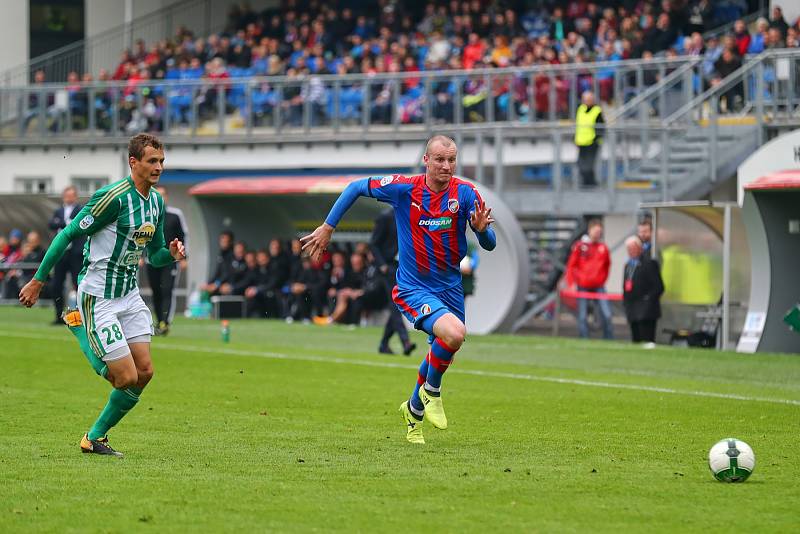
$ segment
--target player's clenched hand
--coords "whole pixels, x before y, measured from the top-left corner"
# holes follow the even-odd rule
[[[490,223],[494,222],[494,220],[491,216],[491,208],[486,206],[485,202],[479,202],[475,199],[474,208],[475,208],[470,218],[470,223],[473,229],[479,232],[484,232],[488,227]]]
[[[169,251],[172,256],[176,261],[180,261],[185,259],[185,248],[183,244],[179,239],[175,238],[170,242],[169,247]]]
[[[318,261],[321,255],[327,247],[330,241],[334,228],[326,223],[323,223],[310,234],[301,238],[300,241],[302,245],[302,251],[308,255],[314,261]]]
[[[40,280],[33,279],[25,285],[21,290],[19,294],[19,299],[20,303],[27,307],[33,306],[38,300],[43,284]]]

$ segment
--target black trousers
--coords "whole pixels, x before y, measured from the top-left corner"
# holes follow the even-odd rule
[[[577,164],[581,180],[581,186],[596,186],[597,182],[595,174],[595,164],[599,147],[596,143],[588,146],[579,146],[578,149],[579,150]]]
[[[656,324],[656,320],[642,320],[640,321],[633,321],[629,322],[631,330],[632,338],[632,342],[655,342]]]
[[[165,267],[154,267],[148,264],[147,267],[147,274],[152,293],[153,309],[155,313],[157,322],[171,323],[174,311],[173,290],[178,278],[180,270],[177,264]]]
[[[78,283],[77,279],[82,266],[82,254],[75,251],[71,248],[59,261],[55,266],[52,280],[51,281],[51,292],[54,304],[56,319],[60,319],[64,306],[64,287],[67,275],[69,272],[74,287],[77,288]]]
[[[259,291],[254,297],[247,300],[246,313],[247,317],[254,317],[275,319],[283,317],[282,305],[280,295],[278,292],[271,290]]]
[[[392,300],[391,293],[396,283],[396,274],[397,266],[391,263],[387,274],[386,285],[388,291],[389,309],[390,313],[384,328],[384,331],[380,343],[382,346],[387,345],[391,337],[396,333],[400,339],[404,347],[408,346],[409,342],[409,335],[402,316],[399,310]]]

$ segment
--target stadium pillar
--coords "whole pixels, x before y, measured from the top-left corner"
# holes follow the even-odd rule
[[[502,131],[499,127],[495,129],[494,137],[495,153],[495,166],[494,189],[497,194],[501,196],[504,185],[503,149],[503,144]]]
[[[483,132],[479,130],[476,134],[476,141],[475,139],[477,155],[475,175],[477,182],[483,184],[484,180],[484,163],[483,159],[484,141]]]
[[[125,48],[132,49],[133,45],[132,31],[133,11],[133,0],[125,0],[124,9],[124,32],[123,41]]]
[[[721,350],[728,350],[730,343],[730,287],[731,237],[731,204],[725,204],[723,215],[723,286],[722,303]]]

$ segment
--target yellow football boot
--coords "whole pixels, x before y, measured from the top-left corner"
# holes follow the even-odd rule
[[[422,427],[423,421],[415,418],[408,406],[408,401],[404,401],[400,406],[399,410],[407,428],[407,439],[410,443],[419,444],[424,444],[425,442],[422,432]]]
[[[439,429],[446,429],[448,426],[447,418],[444,412],[441,396],[434,396],[425,390],[424,386],[419,387],[419,396],[425,408],[425,416],[431,423],[435,427]]]

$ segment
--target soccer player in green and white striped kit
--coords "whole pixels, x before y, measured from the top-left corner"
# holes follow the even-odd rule
[[[35,303],[50,271],[60,258],[71,241],[82,234],[88,236],[84,251],[83,267],[79,276],[78,299],[79,314],[74,312],[65,317],[65,321],[79,341],[83,352],[96,372],[108,380],[114,387],[107,404],[90,430],[83,436],[80,445],[83,452],[105,455],[123,456],[108,444],[107,434],[137,403],[144,388],[154,375],[149,344],[152,333],[152,315],[139,294],[137,283],[139,261],[146,248],[151,265],[160,267],[185,258],[185,248],[177,238],[166,246],[163,233],[165,206],[162,198],[155,188],[163,169],[164,152],[162,143],[152,134],[139,134],[130,139],[128,147],[131,175],[97,191],[69,225],[54,239],[33,279],[20,292],[19,302],[29,307]]]

